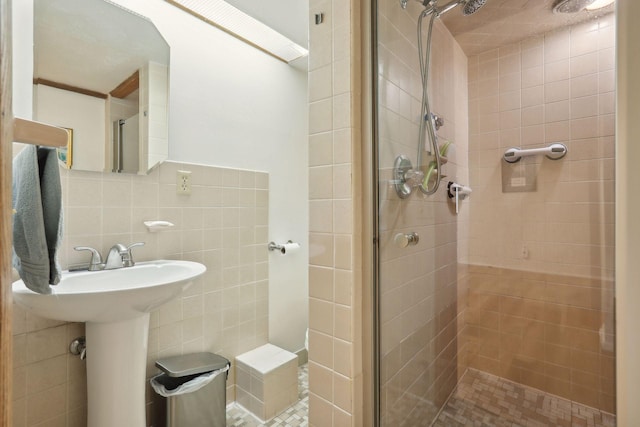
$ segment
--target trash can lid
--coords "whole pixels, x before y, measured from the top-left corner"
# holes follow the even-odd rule
[[[230,363],[227,359],[219,355],[207,352],[197,353],[176,356],[160,359],[156,361],[155,365],[171,377],[179,377],[209,372],[225,368]]]

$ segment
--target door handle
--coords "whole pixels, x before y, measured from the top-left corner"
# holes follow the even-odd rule
[[[410,245],[417,245],[419,241],[419,235],[415,232],[410,233],[399,233],[395,235],[394,240],[395,245],[400,248],[404,248]]]

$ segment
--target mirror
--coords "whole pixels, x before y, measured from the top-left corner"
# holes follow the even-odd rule
[[[60,165],[74,170],[104,171],[145,174],[168,156],[168,144],[169,46],[149,19],[106,0],[34,0],[34,120],[70,129],[73,136],[66,150],[59,151]]]

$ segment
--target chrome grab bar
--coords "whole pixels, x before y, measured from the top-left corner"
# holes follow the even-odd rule
[[[506,162],[510,163],[514,163],[518,161],[523,157],[538,155],[545,155],[550,159],[557,160],[565,156],[567,152],[567,148],[564,144],[558,143],[553,143],[547,147],[531,149],[510,148],[506,150],[503,157]]]

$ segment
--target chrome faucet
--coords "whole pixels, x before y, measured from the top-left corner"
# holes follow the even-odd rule
[[[105,262],[103,263],[100,253],[95,248],[80,246],[73,249],[80,251],[84,250],[90,251],[92,255],[89,263],[88,270],[93,271],[107,270],[131,267],[135,265],[132,255],[131,249],[140,246],[144,245],[144,242],[139,242],[128,246],[118,243],[111,247],[108,254]]]
[[[124,267],[124,259],[128,251],[126,247],[122,244],[118,243],[112,246],[107,256],[103,269],[108,270],[122,268]]]

